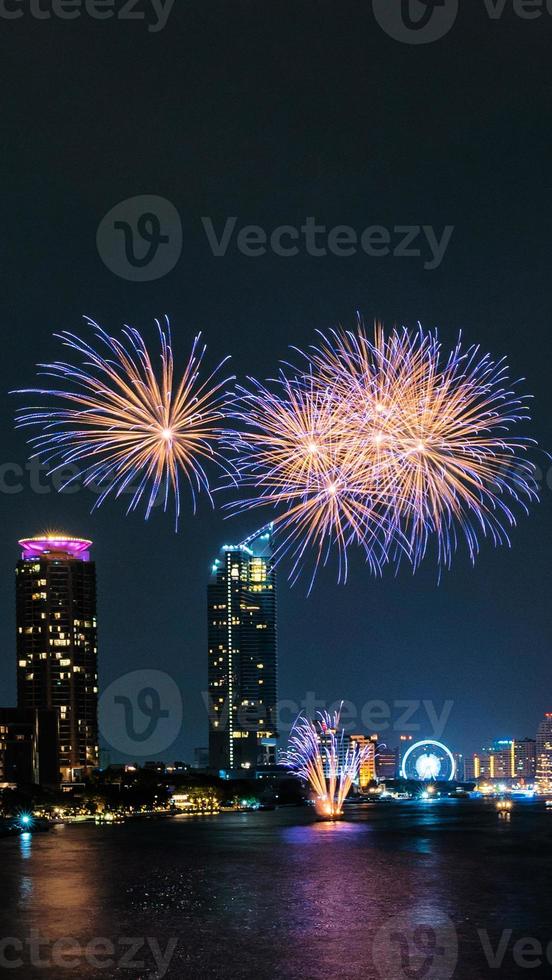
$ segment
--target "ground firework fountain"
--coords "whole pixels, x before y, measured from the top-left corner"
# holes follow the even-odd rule
[[[289,769],[309,784],[319,819],[335,820],[342,817],[344,802],[358,773],[369,747],[360,748],[356,743],[350,742],[340,724],[340,710],[332,714],[325,712],[319,713],[315,721],[300,715],[295,722],[290,737],[285,762]]]

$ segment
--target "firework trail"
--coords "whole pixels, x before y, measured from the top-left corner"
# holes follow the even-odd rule
[[[370,750],[370,745],[362,748],[347,739],[343,730],[339,730],[340,714],[340,709],[332,714],[319,711],[317,719],[313,721],[301,715],[295,720],[284,759],[284,763],[292,772],[310,785],[318,815],[333,819],[342,814],[344,802],[353,783],[358,777],[360,767]]]
[[[74,464],[81,467],[85,486],[95,485],[100,492],[95,506],[100,506],[108,495],[132,494],[127,513],[138,508],[143,500],[147,519],[159,497],[163,499],[165,511],[173,498],[177,525],[180,512],[180,479],[183,475],[190,487],[195,511],[197,492],[204,491],[211,497],[208,478],[203,463],[207,460],[225,467],[225,462],[218,449],[227,398],[223,390],[230,378],[215,380],[225,360],[207,377],[201,379],[201,366],[206,347],[200,347],[200,334],[196,337],[182,376],[176,383],[169,322],[156,321],[160,344],[160,368],[156,370],[145,341],[136,329],[125,326],[121,339],[111,336],[96,323],[88,319],[98,343],[95,348],[67,330],[56,335],[66,347],[78,355],[80,366],[61,361],[39,365],[41,375],[54,378],[59,385],[21,390],[15,393],[46,396],[53,400],[52,407],[27,407],[17,412],[16,427],[37,427],[42,433],[28,440],[37,458],[50,467],[50,474]],[[70,477],[63,486],[78,478],[78,474]]]
[[[525,455],[533,441],[508,434],[512,426],[530,418],[526,402],[513,391],[505,361],[494,361],[474,346],[463,349],[461,339],[447,356],[434,333],[394,329],[387,337],[380,326],[371,341],[360,325],[356,332],[333,331],[302,355],[305,366],[290,378],[283,371],[271,389],[251,378],[249,388],[238,388],[234,417],[241,423],[231,435],[242,486],[254,489],[253,496],[229,505],[243,511],[266,504],[276,508],[275,529],[280,531],[279,555],[291,553],[291,579],[297,578],[311,554],[314,561],[311,586],[318,568],[336,548],[339,559],[338,578],[347,578],[347,549],[354,544],[362,547],[372,572],[379,573],[387,561],[397,563],[406,557],[416,569],[434,537],[439,566],[449,567],[460,540],[464,539],[473,562],[477,556],[481,537],[489,537],[495,545],[509,543],[508,529],[516,523],[514,507],[527,511],[529,502],[538,500],[533,467]]]

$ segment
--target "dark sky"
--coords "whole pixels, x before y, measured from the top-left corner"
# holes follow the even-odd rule
[[[443,341],[452,343],[458,333],[509,360],[535,397],[532,433],[549,449],[551,314],[550,260],[552,155],[550,141],[552,17],[521,20],[507,3],[502,19],[489,19],[483,1],[463,5],[448,35],[428,45],[400,44],[377,25],[370,2],[178,0],[163,31],[152,33],[143,21],[35,19],[27,8],[21,20],[0,20],[2,152],[2,461],[25,464],[25,436],[13,431],[13,388],[33,384],[34,363],[59,356],[54,330],[79,329],[85,313],[116,331],[125,320],[149,333],[154,316],[170,315],[176,355],[185,358],[195,331],[203,330],[213,362],[230,352],[237,375],[270,376],[290,344],[308,345],[316,328],[353,324],[357,308],[367,319],[438,327]],[[414,577],[406,570],[374,581],[361,560],[352,560],[349,585],[339,588],[328,571],[307,600],[304,584],[290,589],[280,573],[280,696],[300,702],[308,690],[327,700],[386,701],[397,725],[402,700],[454,701],[443,736],[453,749],[471,751],[492,737],[533,735],[543,710],[552,708],[550,560],[552,492],[545,484],[542,501],[514,532],[512,549],[496,551],[486,544],[474,569],[462,554],[439,584],[430,561]],[[101,686],[132,669],[155,666],[175,677],[185,698],[183,735],[164,756],[190,758],[194,746],[206,743],[206,722],[200,694],[206,683],[205,589],[209,566],[221,543],[253,530],[258,518],[227,521],[204,500],[195,519],[186,508],[178,536],[160,511],[147,524],[137,515],[125,519],[117,502],[90,516],[93,497],[33,492],[26,477],[21,493],[1,493],[0,642],[2,653],[0,704],[15,699],[13,571],[19,538],[55,526],[93,538],[98,572]],[[210,215],[218,228],[233,214],[241,225],[301,225],[309,214],[326,226],[423,225],[456,229],[440,268],[424,269],[424,258],[351,256],[244,256],[232,244],[225,257],[213,257],[199,218]],[[183,222],[183,249],[174,270],[153,282],[128,282],[105,267],[95,245],[100,219],[117,203],[141,194],[160,195],[173,203]],[[422,708],[415,716],[421,735],[433,733]]]

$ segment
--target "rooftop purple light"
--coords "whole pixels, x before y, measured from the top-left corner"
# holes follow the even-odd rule
[[[92,541],[85,539],[70,537],[63,534],[58,535],[50,534],[37,537],[21,539],[19,543],[22,549],[22,559],[28,559],[41,558],[42,556],[58,554],[85,561],[89,560],[89,550],[92,545]]]

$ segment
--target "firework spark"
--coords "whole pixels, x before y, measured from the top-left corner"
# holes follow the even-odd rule
[[[94,330],[98,342],[97,349],[66,330],[57,336],[80,360],[80,367],[61,361],[39,365],[40,373],[62,383],[63,387],[56,386],[25,389],[16,393],[49,396],[53,401],[53,407],[28,407],[17,412],[16,427],[39,427],[43,432],[29,440],[35,451],[33,455],[50,467],[50,473],[72,466],[81,467],[84,486],[95,486],[99,493],[95,506],[101,505],[108,495],[131,494],[127,514],[144,502],[146,519],[159,498],[163,500],[165,511],[172,496],[177,524],[180,512],[180,479],[183,475],[190,485],[195,511],[196,493],[204,491],[210,496],[209,482],[203,463],[208,459],[227,469],[218,447],[227,398],[223,390],[230,378],[215,380],[225,360],[203,381],[199,375],[206,347],[200,347],[200,334],[196,337],[182,377],[176,384],[169,321],[156,321],[160,340],[160,369],[156,371],[145,341],[136,329],[127,326],[122,332],[122,339],[111,336],[92,320],[87,321]],[[62,489],[82,474],[78,473],[65,482]]]
[[[298,717],[293,727],[284,759],[284,764],[299,777],[310,785],[317,812],[320,816],[332,819],[342,814],[344,802],[354,781],[358,778],[360,767],[370,750],[370,745],[359,748],[358,744],[347,739],[343,730],[339,730],[340,720],[340,710],[332,714],[325,712],[318,713],[317,719],[313,721],[302,715]]]
[[[231,508],[248,509],[268,505],[283,508],[273,519],[279,536],[276,557],[289,552],[292,558],[291,579],[297,578],[310,551],[315,555],[312,583],[318,565],[327,561],[334,546],[338,554],[339,580],[347,578],[347,549],[353,542],[362,547],[372,571],[377,574],[386,560],[391,537],[391,527],[388,515],[378,512],[373,498],[365,492],[371,477],[366,470],[374,464],[369,457],[360,458],[354,440],[348,435],[343,402],[313,374],[291,379],[280,373],[277,393],[252,380],[253,391],[238,386],[238,399],[234,414],[245,426],[229,438],[239,457],[236,464],[241,484],[255,489],[254,495],[247,499],[230,504]]]
[[[244,509],[269,504],[280,510],[274,525],[280,532],[279,555],[291,551],[293,580],[300,572],[309,553],[315,555],[312,582],[318,568],[336,546],[339,557],[339,578],[346,578],[348,546],[361,545],[372,571],[378,574],[386,562],[408,558],[416,569],[433,537],[437,541],[438,564],[449,567],[460,538],[465,540],[472,561],[478,554],[480,537],[488,537],[496,544],[509,543],[508,529],[516,523],[514,508],[538,499],[533,466],[525,455],[532,440],[510,436],[510,427],[529,418],[526,402],[514,393],[505,361],[494,361],[474,346],[464,349],[460,340],[447,356],[435,334],[394,329],[387,337],[379,326],[370,341],[360,325],[356,332],[334,331],[303,355],[307,365],[290,379],[282,371],[274,391],[253,380],[249,389],[238,388],[238,404],[233,413],[242,425],[232,436],[241,484],[255,489],[255,496],[232,505]]]

